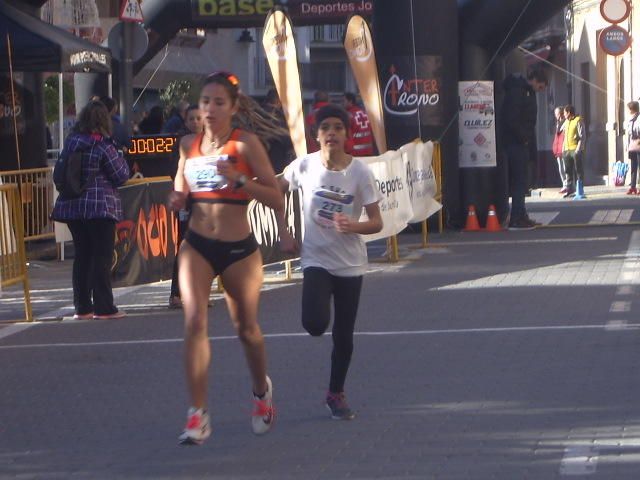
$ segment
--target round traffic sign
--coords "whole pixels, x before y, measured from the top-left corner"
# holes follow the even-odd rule
[[[631,45],[631,38],[629,32],[623,28],[616,25],[612,25],[605,28],[600,32],[599,39],[599,44],[605,53],[615,56],[623,54]]]
[[[631,3],[627,0],[602,0],[600,6],[600,11],[603,18],[608,22],[616,24],[621,22],[628,18],[631,12]]]
[[[146,51],[148,46],[148,35],[143,26],[139,23],[135,23],[129,22],[132,33],[131,38],[132,39],[131,52],[132,60],[135,61],[142,57]],[[119,22],[114,25],[109,32],[107,44],[111,51],[113,57],[120,61],[124,61],[124,50],[123,46],[124,30],[124,22]]]

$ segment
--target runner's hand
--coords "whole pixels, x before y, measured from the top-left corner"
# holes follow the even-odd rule
[[[176,191],[172,191],[168,197],[168,205],[171,210],[176,211],[180,210],[185,208],[186,204],[186,200],[187,196],[184,192]]]
[[[348,216],[342,213],[337,213],[336,211],[333,215],[334,226],[337,231],[343,233],[348,233],[352,232],[351,227],[352,222]]]
[[[289,253],[296,254],[300,251],[299,245],[295,238],[290,234],[288,230],[284,229],[286,230],[280,232],[280,236],[279,247],[280,251],[284,253]]]

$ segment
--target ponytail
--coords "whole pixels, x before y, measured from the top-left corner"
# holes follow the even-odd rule
[[[237,99],[238,110],[233,120],[233,126],[253,133],[260,139],[267,149],[270,143],[290,135],[288,130],[279,125],[278,120],[275,116],[265,111],[255,100],[240,92]]]

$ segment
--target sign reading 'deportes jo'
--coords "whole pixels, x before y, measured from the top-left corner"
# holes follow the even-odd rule
[[[334,23],[343,23],[351,14],[358,14],[369,17],[373,12],[373,0],[227,0],[191,0],[193,20],[212,27],[237,25],[242,27],[253,26],[262,26],[266,15],[272,8],[278,5],[286,7],[288,14],[296,24],[316,24],[330,21]]]

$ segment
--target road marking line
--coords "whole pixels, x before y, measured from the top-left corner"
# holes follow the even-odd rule
[[[595,212],[591,218],[588,223],[591,224],[628,224],[633,214],[633,209],[611,209],[609,210],[599,210]]]
[[[12,324],[7,326],[0,329],[0,339],[2,339],[19,332],[28,329],[36,324],[31,323],[27,324],[28,323],[18,323],[16,324]]]
[[[533,239],[511,240],[487,240],[479,241],[457,242],[432,242],[431,246],[457,246],[480,245],[506,245],[529,244],[563,243],[572,242],[589,242],[612,241],[618,240],[618,237],[590,237],[586,238],[580,237],[578,238],[571,238]]]
[[[603,220],[605,217],[607,211],[605,210],[597,210],[589,221],[588,223],[591,224],[601,224]]]
[[[631,285],[621,285],[623,286],[619,286],[616,292],[616,295],[619,296],[634,295],[635,293],[635,287]]]
[[[621,223],[625,224],[629,222],[630,221],[633,214],[633,209],[623,209],[621,212],[620,216],[617,223]]]
[[[549,225],[560,213],[560,211],[538,212],[533,212],[529,211],[529,217],[535,221],[540,223],[543,225]]]
[[[511,333],[536,332],[587,330],[606,330],[609,324],[598,324],[596,325],[560,325],[517,327],[498,327],[455,329],[433,330],[389,331],[355,332],[354,335],[365,337],[393,336],[438,335],[446,335],[486,333]],[[183,342],[183,338],[169,338],[165,339],[131,340],[96,342],[60,343],[12,345],[0,345],[0,350],[10,350],[36,348],[106,346],[133,345],[177,343]],[[294,332],[278,333],[264,334],[264,338],[285,338],[308,337],[308,333]],[[215,336],[209,337],[210,341],[233,340],[238,339],[234,334],[227,336]],[[640,323],[626,325],[626,328],[640,328]],[[327,337],[331,333],[325,333]],[[51,326],[56,324],[47,324]]]
[[[598,450],[596,447],[585,445],[578,445],[576,446],[570,446],[566,447],[564,456],[560,464],[560,474],[569,476],[572,475],[587,475],[594,474],[596,471],[598,458]]]
[[[609,320],[605,326],[605,330],[612,331],[617,331],[624,330],[628,329],[627,321],[623,320]]]
[[[609,311],[612,313],[629,312],[631,309],[631,302],[629,301],[614,301],[612,303]]]
[[[616,223],[616,222],[620,215],[621,210],[617,209],[612,209],[614,210],[607,210],[604,218],[602,222],[603,223]]]

